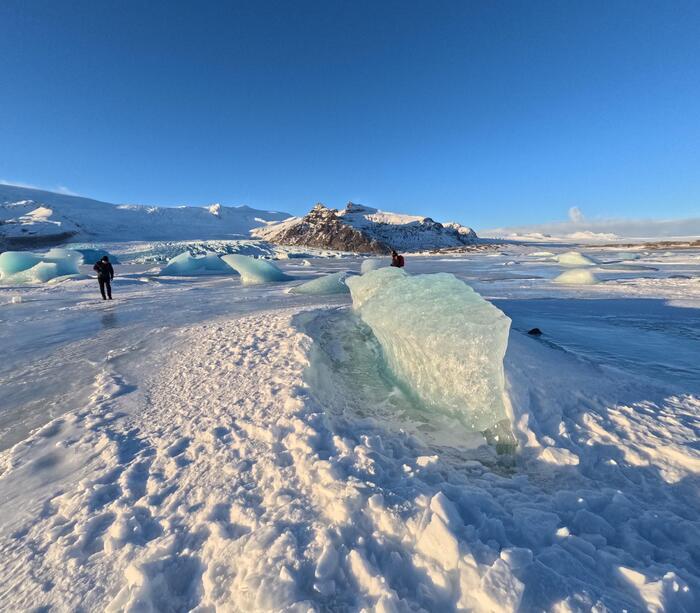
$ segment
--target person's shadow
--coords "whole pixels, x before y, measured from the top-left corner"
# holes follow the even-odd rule
[[[117,327],[118,323],[116,313],[110,312],[104,313],[101,317],[101,323],[104,329],[114,328]]]

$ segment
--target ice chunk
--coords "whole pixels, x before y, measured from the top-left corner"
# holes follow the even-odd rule
[[[55,247],[45,254],[9,251],[0,254],[0,278],[7,283],[43,283],[59,276],[79,274],[78,266],[82,263],[82,255],[77,251]]]
[[[15,251],[6,251],[0,254],[0,273],[3,277],[11,275],[21,271],[26,270],[38,264],[41,260],[40,256],[31,252]]]
[[[105,250],[95,247],[77,248],[77,246],[74,250],[80,253],[83,257],[83,263],[92,264],[100,260],[103,256],[107,256],[112,264],[119,264],[120,262],[117,256]]]
[[[348,272],[338,272],[321,277],[291,288],[288,293],[299,294],[322,295],[348,293],[350,291],[345,281],[348,276]]]
[[[446,412],[456,417],[469,429],[482,432],[508,418],[504,393],[503,359],[507,345],[510,320],[498,309],[453,275],[444,273],[410,276],[401,269],[387,267],[347,279],[356,311],[372,330],[381,345],[387,364],[397,379],[429,409]]]
[[[590,270],[582,269],[572,269],[565,272],[554,278],[553,282],[558,284],[579,285],[592,285],[598,283],[598,279]]]
[[[530,256],[535,257],[553,257],[555,254],[551,252],[547,251],[537,251],[539,252],[534,252],[529,254]]]
[[[364,274],[373,270],[388,266],[388,261],[386,260],[375,258],[367,258],[362,261],[361,266],[361,274]]]
[[[585,266],[592,266],[596,264],[594,260],[576,251],[571,251],[558,254],[557,259],[558,263],[564,266],[578,267]]]
[[[188,252],[184,252],[169,260],[167,264],[160,272],[161,275],[186,276],[217,274],[234,274],[234,270],[223,261],[220,257],[215,254],[207,254],[203,256],[193,256]]]
[[[70,275],[79,273],[79,265],[83,263],[83,255],[77,251],[63,248],[53,248],[40,258],[42,262],[53,263],[57,265],[57,276]]]
[[[264,283],[269,282],[281,282],[293,279],[281,271],[277,266],[266,260],[258,259],[248,256],[234,254],[221,256],[223,261],[240,274],[243,284],[247,285]]]

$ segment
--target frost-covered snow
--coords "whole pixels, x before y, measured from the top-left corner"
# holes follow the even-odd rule
[[[290,280],[293,278],[283,272],[274,264],[266,260],[243,255],[226,255],[221,258],[225,264],[240,274],[244,284],[248,285],[272,282],[282,282]]]
[[[600,264],[590,268],[601,281],[592,287],[551,284],[562,271],[559,262],[528,257],[527,250],[509,249],[504,257],[410,258],[408,273],[450,272],[469,284],[512,320],[504,363],[505,385],[518,447],[514,454],[498,455],[490,444],[440,413],[426,411],[383,367],[382,348],[368,326],[353,314],[348,296],[295,295],[276,284],[243,286],[238,275],[162,278],[146,264],[117,265],[113,304],[102,304],[94,281],[0,288],[0,345],[12,358],[0,360],[0,610],[34,610],[419,611],[697,611],[700,606],[700,449],[700,251],[646,252],[630,266],[604,250],[581,252]],[[360,269],[360,259],[314,259],[308,268],[286,259],[279,268],[310,277]],[[535,325],[544,333],[538,339],[524,333]]]

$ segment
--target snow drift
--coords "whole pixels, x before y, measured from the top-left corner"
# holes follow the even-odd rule
[[[504,391],[503,360],[507,345],[510,321],[502,312],[453,275],[442,273],[411,276],[399,268],[383,268],[346,280],[352,294],[353,306],[378,339],[389,367],[399,381],[415,394],[426,408],[446,412],[456,417],[468,428],[475,431],[484,431],[508,419]]]
[[[272,282],[281,282],[293,279],[284,273],[276,266],[268,261],[247,256],[231,254],[233,255],[226,255],[221,258],[225,263],[239,273],[242,279],[243,285],[248,285]]]

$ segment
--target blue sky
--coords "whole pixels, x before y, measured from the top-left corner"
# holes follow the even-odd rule
[[[479,228],[564,219],[570,207],[579,207],[587,217],[688,217],[700,211],[700,2],[597,1],[478,2],[302,1],[203,2],[2,0],[0,8],[0,180],[68,190],[107,201],[167,204],[223,202],[302,213],[318,200],[335,207],[351,200],[391,210],[457,220]]]

